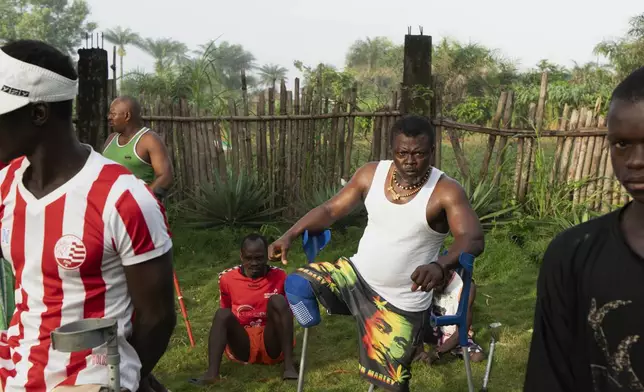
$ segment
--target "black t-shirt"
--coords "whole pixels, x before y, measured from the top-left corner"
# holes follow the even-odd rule
[[[558,235],[550,244],[545,254],[537,285],[537,298],[533,334],[524,388],[524,392],[585,392],[644,391],[644,261],[627,244],[620,227],[621,209],[572,228]]]

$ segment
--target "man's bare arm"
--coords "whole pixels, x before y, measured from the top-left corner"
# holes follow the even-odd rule
[[[464,252],[477,256],[483,252],[484,248],[484,234],[478,217],[471,205],[468,197],[461,185],[451,178],[445,177],[438,183],[440,188],[435,191],[439,196],[440,207],[445,211],[450,231],[454,237],[454,241],[448,249],[448,253],[439,257],[437,261],[444,269],[450,270],[457,267],[460,254]]]
[[[170,157],[167,149],[165,145],[158,135],[154,133],[148,132],[144,136],[144,146],[147,150],[150,159],[150,163],[155,173],[155,180],[149,185],[153,192],[158,190],[167,191],[171,186],[173,182],[173,170]]]
[[[347,184],[333,197],[326,202],[310,211],[290,228],[285,234],[291,240],[299,236],[306,230],[313,232],[320,232],[330,227],[333,223],[349,214],[356,207],[363,202],[363,198],[370,186],[377,166],[377,162],[370,162],[359,168]]]
[[[141,378],[145,378],[153,369],[165,352],[176,323],[176,315],[174,301],[173,280],[172,249],[163,255],[142,263],[124,267],[129,292],[131,296],[135,312],[133,333],[129,340],[136,351],[142,363]]]
[[[453,334],[441,345],[437,348],[437,352],[441,354],[448,352],[458,346],[459,342],[459,332],[457,328]],[[473,305],[475,300],[476,294],[476,286],[472,281],[468,303],[468,308],[467,319],[466,323],[468,332],[471,327],[473,320]]]

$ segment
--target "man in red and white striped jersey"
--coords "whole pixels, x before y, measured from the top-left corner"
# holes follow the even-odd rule
[[[22,40],[0,47],[0,161],[12,162],[0,172],[0,234],[1,256],[11,262],[15,275],[15,311],[8,330],[0,333],[0,386],[3,391],[54,391],[71,387],[78,391],[98,391],[100,386],[109,384],[105,348],[70,354],[52,350],[50,333],[61,325],[87,318],[118,319],[121,385],[129,391],[152,391],[150,373],[165,351],[176,322],[172,274],[172,244],[163,208],[145,185],[122,166],[106,159],[76,138],[72,122],[72,102],[77,92],[77,74],[69,58],[44,42]]]

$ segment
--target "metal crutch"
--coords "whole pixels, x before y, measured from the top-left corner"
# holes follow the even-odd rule
[[[474,256],[464,252],[459,255],[459,262],[460,266],[456,268],[457,273],[461,276],[463,283],[458,309],[456,314],[436,317],[433,313],[430,317],[430,322],[433,327],[437,327],[451,325],[456,325],[458,328],[459,345],[461,346],[464,360],[468,384],[468,392],[474,392],[474,386],[472,376],[469,352],[469,345],[467,321],[468,306],[474,262]]]
[[[107,360],[109,376],[109,385],[107,386],[109,392],[120,392],[120,357],[118,349],[118,325],[117,320],[111,319],[102,319],[93,318],[89,319],[84,319],[61,326],[51,333],[52,349],[63,352],[70,353],[97,348],[107,343]]]
[[[486,369],[483,381],[481,392],[487,392],[488,390],[487,386],[488,384],[491,370],[495,345],[500,339],[500,328],[503,324],[496,322],[489,325],[491,336],[490,347],[487,362]]]
[[[308,230],[303,233],[302,238],[303,249],[308,263],[312,263],[319,252],[327,245],[330,240],[331,236],[330,230],[326,230],[322,233],[318,235],[310,235]],[[304,328],[299,374],[298,379],[297,392],[302,392],[303,390],[305,366],[308,342],[309,328]]]

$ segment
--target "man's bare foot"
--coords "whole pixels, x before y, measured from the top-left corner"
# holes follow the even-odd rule
[[[425,363],[429,365],[431,363],[429,355],[427,352],[424,351],[419,353],[414,357],[414,361],[424,362]]]
[[[191,384],[199,386],[211,385],[222,381],[224,379],[220,376],[211,376],[206,374],[199,378],[192,378],[188,380]]]

